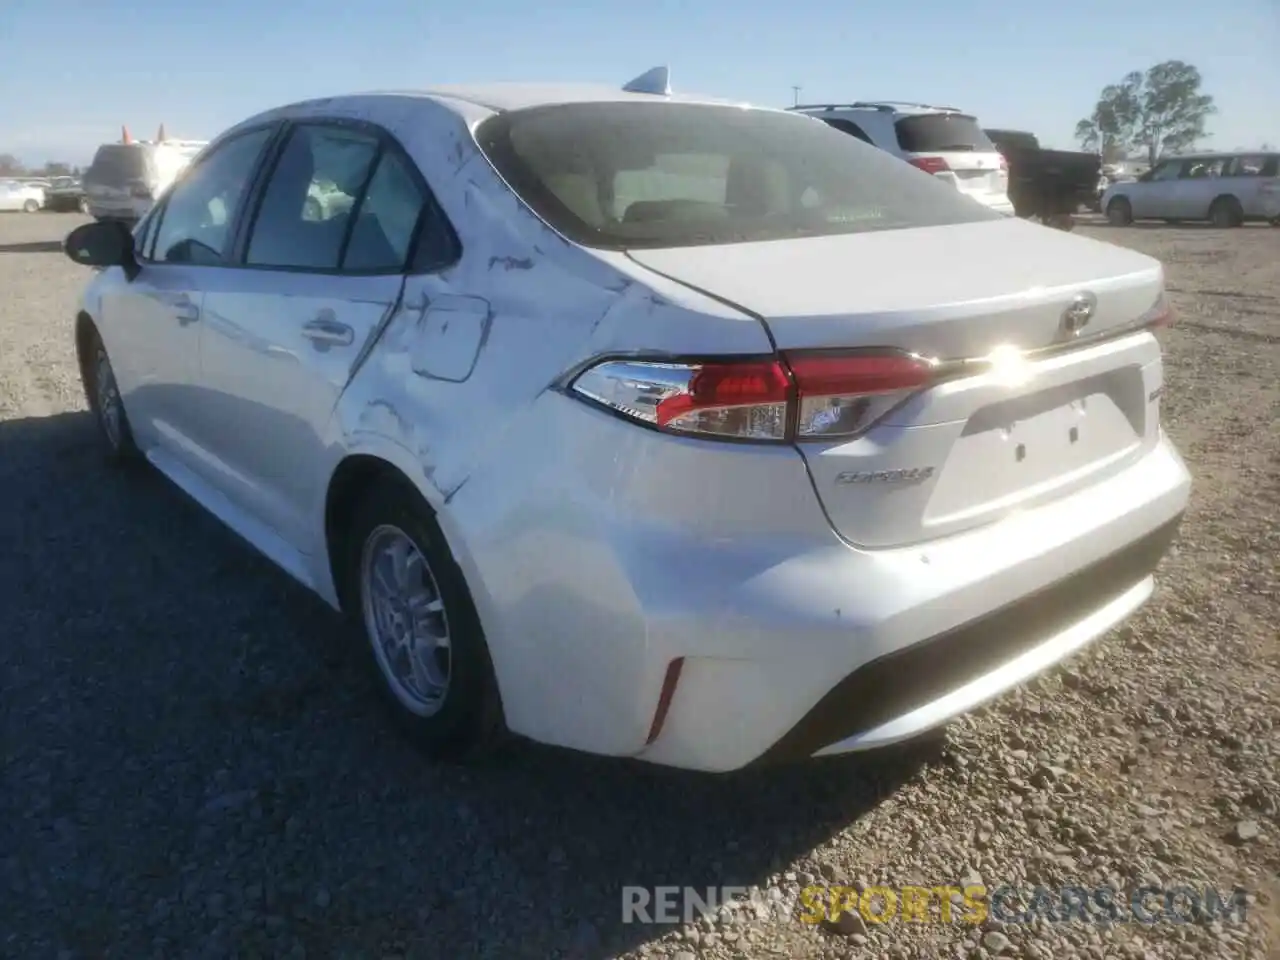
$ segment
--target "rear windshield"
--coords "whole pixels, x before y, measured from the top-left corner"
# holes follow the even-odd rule
[[[481,123],[476,140],[502,177],[534,212],[566,237],[583,245],[611,249],[697,246],[869,232],[981,221],[1000,216],[934,177],[817,120],[795,114],[699,104],[614,102],[563,104],[502,113]]]
[[[995,152],[995,146],[983,131],[974,117],[956,113],[937,113],[901,117],[895,124],[899,146],[906,152],[917,153],[958,152],[962,151],[983,152]]]
[[[148,158],[145,150],[136,145],[113,144],[104,145],[99,148],[89,169],[86,174],[86,178],[102,182],[121,182],[137,179],[144,179],[148,172]]]

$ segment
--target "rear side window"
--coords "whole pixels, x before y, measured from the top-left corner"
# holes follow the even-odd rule
[[[860,126],[848,120],[838,118],[826,119],[822,121],[835,129],[847,134],[855,137],[867,143],[872,143],[871,139]]]
[[[571,240],[586,246],[613,249],[697,246],[833,235],[1001,219],[1000,215],[897,158],[810,118],[785,112],[689,103],[568,103],[508,112],[486,119],[476,131],[477,142],[500,174],[534,213]]]
[[[904,151],[912,153],[964,152],[995,152],[996,148],[974,117],[961,114],[947,113],[902,116],[895,124],[899,145]]]
[[[1263,171],[1267,164],[1267,157],[1260,156],[1240,156],[1233,158],[1225,175],[1236,177],[1255,177],[1265,175]]]
[[[392,152],[384,152],[363,199],[360,203],[342,264],[343,270],[360,271],[399,271],[404,269],[425,198],[400,156]]]
[[[114,144],[100,146],[84,179],[110,184],[147,179],[151,165],[147,152],[141,145]]]

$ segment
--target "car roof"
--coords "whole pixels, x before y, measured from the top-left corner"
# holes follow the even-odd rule
[[[461,101],[496,112],[504,112],[558,104],[596,102],[679,102],[742,106],[742,102],[696,95],[671,93],[667,95],[626,91],[622,88],[600,84],[572,83],[531,83],[510,82],[502,83],[454,85],[440,85],[414,90],[375,91],[357,96],[382,96],[423,97]]]
[[[840,111],[873,111],[901,115],[924,115],[946,113],[972,117],[972,114],[953,106],[939,106],[909,102],[889,101],[880,101],[858,101],[840,104],[800,104],[787,109],[793,112],[799,112],[809,115],[818,115]]]

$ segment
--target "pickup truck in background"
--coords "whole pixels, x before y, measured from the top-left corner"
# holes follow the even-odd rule
[[[1070,230],[1074,224],[1074,215],[1082,205],[1096,207],[1102,175],[1102,161],[1100,155],[1081,152],[1050,150],[1042,148],[1034,134],[1022,131],[987,129],[985,133],[1004,157],[1009,168],[1008,195],[1018,217],[1037,217],[1045,224]]]
[[[51,178],[50,186],[45,192],[45,209],[54,212],[87,212],[88,208],[87,198],[79,178],[64,176]]]

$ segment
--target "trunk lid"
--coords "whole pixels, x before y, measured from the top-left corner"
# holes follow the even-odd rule
[[[892,347],[944,360],[983,358],[997,348],[1033,350],[1075,340],[1063,330],[1064,313],[1078,293],[1090,293],[1097,304],[1080,336],[1102,340],[993,372],[949,380],[915,393],[856,439],[800,443],[818,494],[836,530],[849,541],[869,547],[899,546],[958,532],[1080,488],[1120,469],[1156,441],[1160,369],[1158,344],[1149,335],[1107,339],[1104,334],[1127,327],[1153,308],[1164,287],[1160,262],[1129,250],[1012,219],[969,224],[787,241],[631,252],[632,260],[682,283],[725,299],[761,316],[780,350]]]

